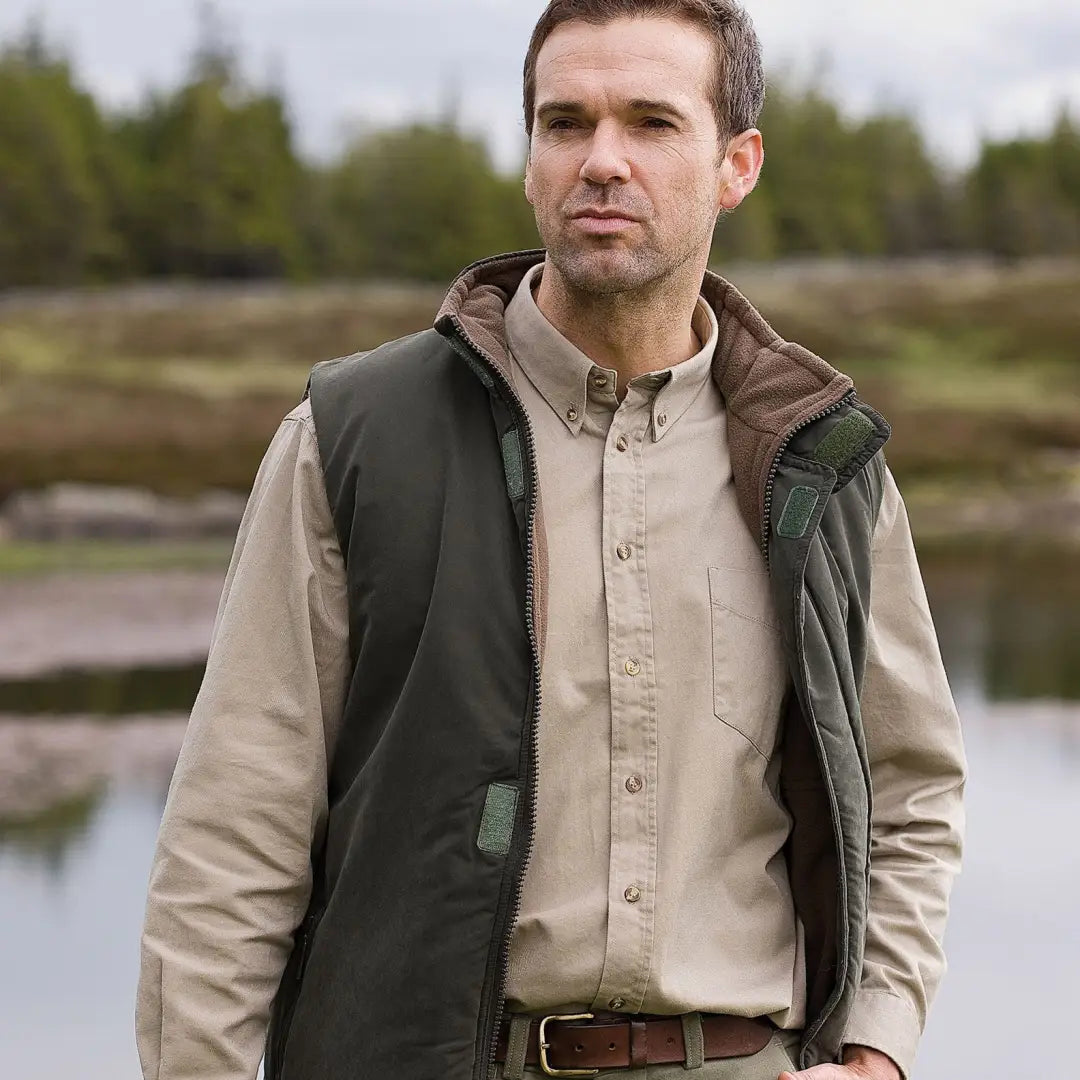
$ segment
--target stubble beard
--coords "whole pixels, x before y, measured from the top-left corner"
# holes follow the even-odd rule
[[[582,300],[620,299],[620,303],[649,298],[665,292],[678,276],[680,270],[699,250],[702,239],[687,237],[677,250],[665,251],[645,225],[634,226],[644,229],[646,236],[641,246],[630,248],[621,243],[617,246],[606,241],[571,237],[558,228],[546,229],[537,214],[537,226],[547,250],[547,257],[567,289]]]
[[[561,236],[553,237],[547,248],[549,259],[569,289],[584,296],[611,297],[626,293],[635,294],[652,290],[652,286],[674,268],[666,265],[659,253],[648,248],[629,249],[623,246],[616,247],[588,241],[578,243]]]

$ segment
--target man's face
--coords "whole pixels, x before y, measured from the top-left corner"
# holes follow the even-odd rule
[[[589,294],[608,295],[645,289],[667,277],[688,260],[706,258],[724,190],[724,157],[710,94],[715,68],[714,43],[697,27],[675,19],[647,17],[618,20],[600,27],[577,21],[562,25],[545,42],[537,62],[536,103],[525,188],[550,260],[569,286]]]

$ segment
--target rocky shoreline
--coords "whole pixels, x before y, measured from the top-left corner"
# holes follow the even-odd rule
[[[230,539],[236,535],[247,498],[234,492],[213,490],[188,499],[160,495],[144,489],[66,483],[14,494],[0,506],[0,541],[38,541],[47,542],[83,539],[114,540],[163,540]]]
[[[121,721],[105,725],[95,716],[68,716],[43,722],[40,717],[0,716],[0,831],[10,832],[20,827],[46,827],[42,819],[56,806],[69,805],[80,811],[67,826],[76,827],[82,814],[91,810],[95,794],[116,782],[152,786],[164,797],[187,725],[186,715],[130,716]],[[51,825],[52,832],[63,833],[60,821]]]
[[[224,568],[215,571],[177,570],[134,571],[103,574],[60,573],[20,578],[0,578],[0,680],[36,678],[58,671],[203,663],[206,657],[224,577]]]
[[[996,544],[1017,544],[1080,548],[1080,483],[1056,491],[1006,492],[986,494],[946,496],[915,491],[905,496],[914,534],[920,547],[974,543],[981,546]]]
[[[81,571],[62,563],[42,574],[0,573],[0,679],[33,679],[60,671],[203,663],[224,581],[228,550],[243,513],[246,499],[231,492],[211,492],[193,499],[169,498],[134,489],[63,485],[10,498],[0,509],[0,543],[21,544],[44,550],[55,544],[62,554],[66,543],[129,543],[132,551],[144,551],[163,541],[194,542],[212,538],[223,543],[212,561],[157,568],[119,568],[103,574]],[[916,487],[906,498],[920,552],[930,554],[937,549],[1041,547],[1080,551],[1080,482],[1057,492],[950,495]]]
[[[168,497],[141,488],[96,486],[68,483],[14,494],[0,505],[0,542],[43,543],[88,540],[137,542],[156,541],[234,540],[245,508],[247,495],[223,490],[211,490],[190,498]],[[944,492],[931,486],[905,485],[905,497],[918,540],[931,543],[974,537],[986,540],[1027,538],[1044,542],[1080,546],[1080,464],[1070,482],[1050,491],[1042,487],[1029,491]]]

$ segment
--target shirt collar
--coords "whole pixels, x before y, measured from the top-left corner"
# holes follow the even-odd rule
[[[553,326],[536,305],[531,286],[544,268],[540,262],[526,273],[506,310],[505,321],[507,340],[512,353],[538,391],[574,435],[581,430],[591,386],[597,391],[611,390],[616,372],[597,365]],[[698,394],[710,376],[712,359],[719,337],[718,323],[714,311],[700,296],[693,317],[693,328],[704,347],[688,360],[661,370],[647,373],[630,380],[630,387],[652,394],[650,426],[653,440],[657,441],[670,431]]]

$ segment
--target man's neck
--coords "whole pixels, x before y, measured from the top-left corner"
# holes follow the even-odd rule
[[[597,365],[616,370],[618,377],[617,396],[622,401],[628,382],[634,377],[673,366],[694,356],[703,346],[691,324],[700,292],[701,274],[688,273],[683,281],[669,281],[664,288],[647,294],[628,293],[605,296],[586,294],[568,287],[549,261],[545,266],[535,298],[539,310],[557,330]]]

